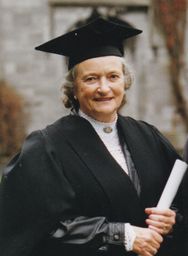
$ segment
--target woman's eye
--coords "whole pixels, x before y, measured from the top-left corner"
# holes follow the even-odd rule
[[[119,77],[119,75],[115,74],[111,74],[110,77],[111,80],[117,80]]]
[[[93,82],[97,80],[97,77],[91,76],[93,77],[87,77],[85,81],[88,82]]]

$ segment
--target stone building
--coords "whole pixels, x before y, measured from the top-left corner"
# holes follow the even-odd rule
[[[132,68],[135,74],[135,80],[134,84],[128,93],[128,103],[122,110],[123,114],[147,121],[158,127],[163,133],[167,135],[178,148],[181,148],[185,142],[186,132],[182,122],[175,112],[174,101],[169,79],[168,64],[168,56],[164,41],[153,22],[150,0],[82,0],[0,0],[0,78],[4,79],[17,89],[25,98],[27,114],[29,117],[28,132],[41,128],[69,112],[63,106],[60,99],[60,89],[66,70],[64,58],[57,55],[47,54],[35,51],[34,47],[50,39],[67,31],[75,23],[80,20],[87,18],[95,8],[102,14],[116,15],[130,23],[134,26],[144,31],[141,35],[132,41],[128,42],[126,48],[126,57]],[[185,69],[182,73],[182,89],[187,100],[188,100],[187,73],[188,75],[188,43],[186,43],[185,60]]]

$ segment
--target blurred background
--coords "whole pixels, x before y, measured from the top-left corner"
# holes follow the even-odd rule
[[[188,32],[188,25],[186,20],[188,16],[186,0],[76,0],[0,0],[0,162],[1,168],[19,149],[26,135],[34,130],[42,128],[60,117],[69,113],[62,105],[60,89],[66,72],[65,58],[57,55],[43,53],[35,51],[34,47],[54,37],[62,34],[79,24],[98,15],[102,15],[120,19],[143,31],[141,35],[127,41],[125,46],[126,58],[135,76],[135,81],[128,93],[128,102],[124,107],[121,112],[134,118],[144,120],[156,126],[171,142],[181,154],[188,132]]]

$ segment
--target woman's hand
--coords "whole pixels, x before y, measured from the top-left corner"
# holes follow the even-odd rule
[[[149,228],[156,231],[157,232],[162,235],[166,235],[170,233],[172,230],[175,223],[176,214],[173,210],[169,209],[164,210],[160,210],[156,208],[146,208],[145,211],[148,215],[148,219],[146,219],[146,223],[148,224],[148,228]]]
[[[160,245],[163,240],[162,236],[160,234],[153,230],[148,228],[141,228],[136,226],[132,226],[136,235],[136,237],[133,246],[133,252],[137,253],[140,256],[152,256],[156,254],[160,246]]]

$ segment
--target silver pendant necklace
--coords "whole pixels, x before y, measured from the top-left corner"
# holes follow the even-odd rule
[[[111,128],[113,127],[108,126],[106,127],[104,127],[103,130],[105,133],[111,133],[113,129]]]

